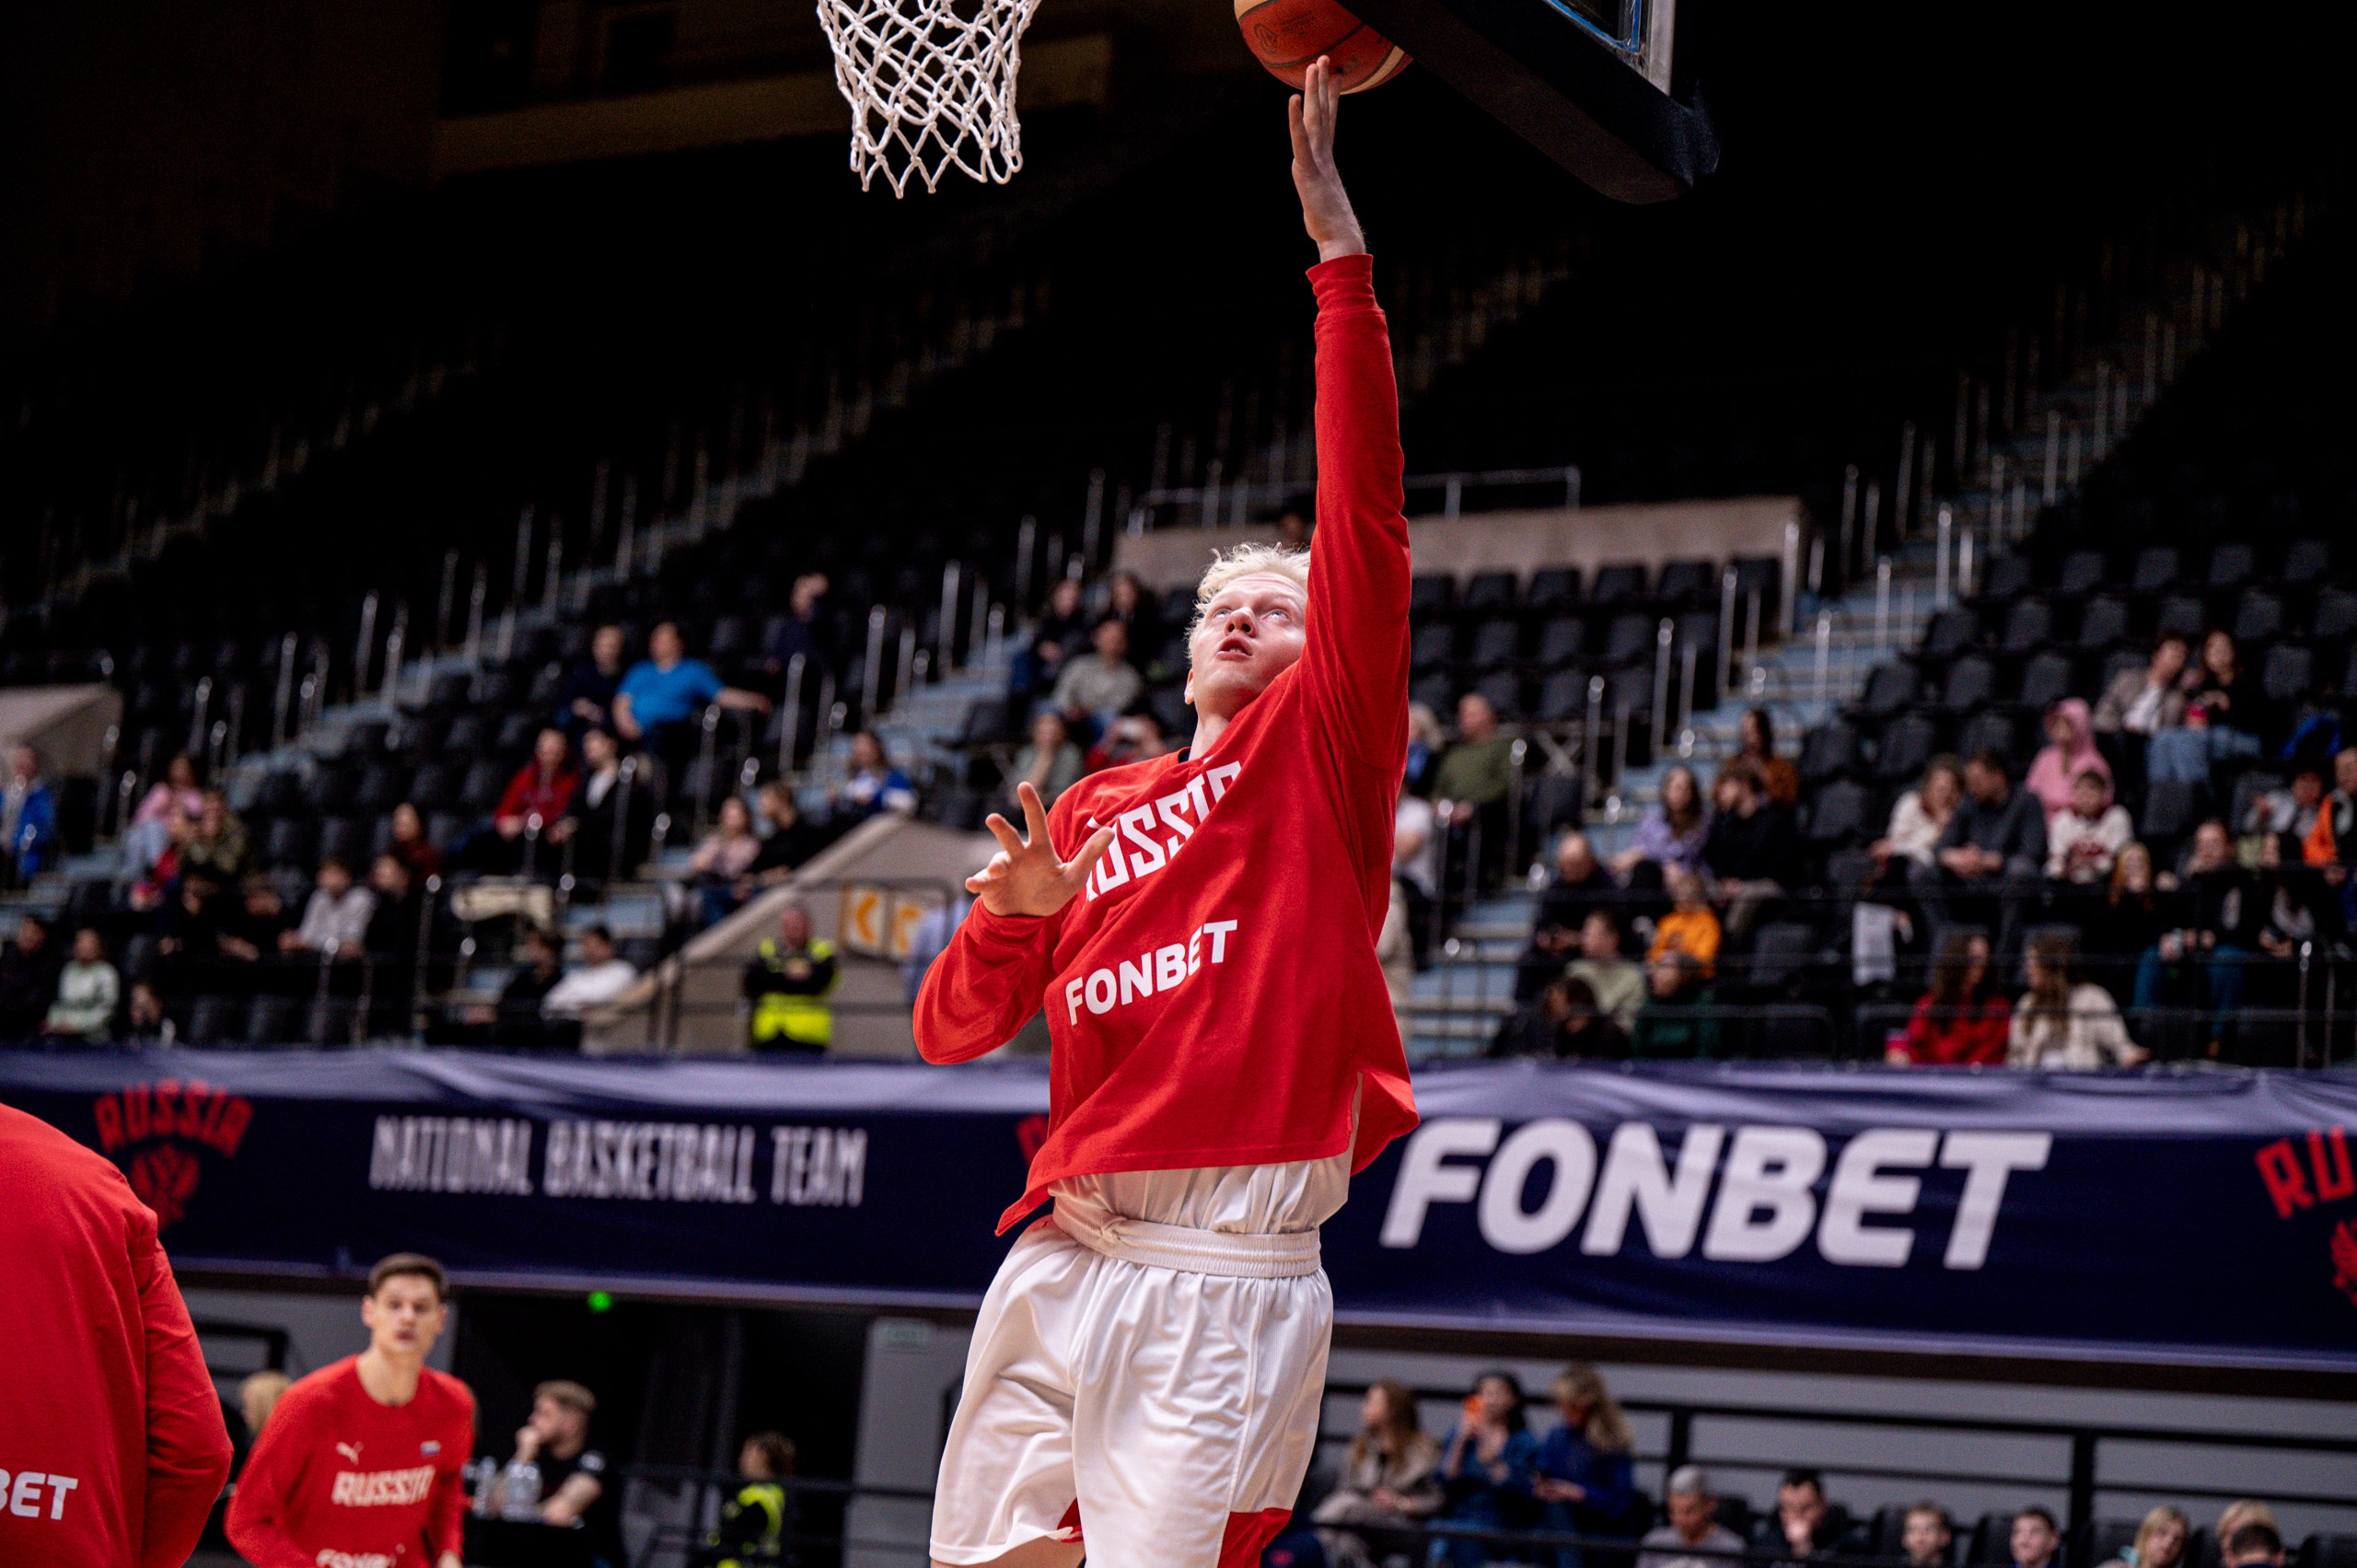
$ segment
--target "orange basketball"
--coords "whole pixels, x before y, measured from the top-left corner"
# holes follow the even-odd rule
[[[1307,67],[1322,54],[1330,57],[1341,93],[1363,91],[1391,78],[1411,62],[1403,51],[1331,0],[1235,0],[1235,12],[1246,41],[1263,67],[1295,89],[1303,86]]]

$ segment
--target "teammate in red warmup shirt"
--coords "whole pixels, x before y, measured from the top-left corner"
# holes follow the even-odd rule
[[[369,1349],[302,1377],[284,1393],[252,1449],[226,1516],[228,1539],[255,1568],[460,1568],[465,1494],[459,1476],[473,1446],[473,1398],[462,1382],[423,1365],[447,1318],[447,1282],[438,1263],[416,1254],[395,1254],[376,1265],[361,1311],[372,1337]]]
[[[58,1568],[180,1568],[192,1550],[228,1472],[232,1454],[220,1403],[168,1260],[157,1241],[157,1220],[113,1164],[34,1117],[0,1106],[0,1342],[6,1359],[0,1391],[0,1563]]]
[[[1308,234],[1317,241],[1318,528],[1313,554],[1252,546],[1215,562],[1202,583],[1187,694],[1199,718],[1189,750],[1091,775],[1046,811],[1028,784],[1019,790],[1028,834],[992,817],[1003,850],[967,886],[980,900],[924,982],[914,1026],[928,1061],[965,1061],[999,1047],[1045,1002],[1053,1039],[1050,1129],[1003,1229],[1052,1196],[1055,1209],[1019,1237],[984,1300],[941,1469],[930,1552],[936,1564],[1062,1568],[1080,1559],[1169,1568],[1251,1565],[1283,1524],[1312,1454],[1332,1318],[1317,1227],[1344,1202],[1350,1176],[1416,1121],[1405,1063],[1374,944],[1387,907],[1395,802],[1406,749],[1410,569],[1390,350],[1362,235],[1332,161],[1337,92],[1322,60],[1290,109],[1295,181]]]

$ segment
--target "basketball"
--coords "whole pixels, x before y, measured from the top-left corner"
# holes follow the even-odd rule
[[[1349,94],[1373,87],[1395,76],[1411,60],[1402,50],[1332,0],[1236,0],[1236,15],[1246,41],[1261,65],[1296,90],[1302,87],[1308,65],[1323,54],[1331,60],[1341,93]]]

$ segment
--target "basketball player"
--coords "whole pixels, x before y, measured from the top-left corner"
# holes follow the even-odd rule
[[[1054,1212],[1023,1232],[987,1293],[942,1465],[931,1543],[936,1564],[1065,1568],[1083,1555],[1117,1568],[1251,1565],[1284,1522],[1311,1456],[1332,1318],[1317,1227],[1344,1202],[1350,1176],[1416,1121],[1404,1060],[1374,944],[1387,906],[1394,803],[1405,753],[1410,574],[1390,353],[1362,234],[1332,161],[1337,93],[1322,59],[1289,109],[1295,181],[1308,234],[1317,242],[1318,526],[1312,555],[1249,546],[1213,563],[1202,582],[1187,694],[1199,717],[1188,750],[1093,774],[1046,811],[1028,784],[1019,791],[1028,833],[991,818],[1002,851],[967,885],[979,902],[925,981],[916,1016],[917,1040],[929,1061],[969,1060],[1007,1041],[1044,1000],[1054,1038],[1050,1130],[1002,1229],[1052,1196]]]
[[[170,1266],[157,1239],[157,1219],[110,1162],[31,1115],[0,1105],[0,1563],[60,1568],[180,1568],[193,1550],[230,1467],[231,1448],[218,1399]]]
[[[462,1382],[424,1365],[447,1319],[447,1282],[439,1263],[416,1253],[389,1256],[374,1268],[361,1310],[370,1347],[297,1380],[282,1397],[257,1439],[224,1521],[230,1542],[256,1568],[459,1568],[465,1499],[459,1476],[473,1446],[473,1397]]]

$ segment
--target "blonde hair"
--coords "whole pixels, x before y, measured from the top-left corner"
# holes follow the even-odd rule
[[[534,1389],[534,1400],[546,1399],[575,1411],[586,1418],[593,1414],[598,1405],[594,1394],[584,1385],[569,1379],[554,1379],[541,1382]]]
[[[1190,644],[1202,626],[1208,603],[1226,586],[1240,576],[1265,574],[1286,577],[1301,588],[1306,598],[1308,591],[1310,552],[1265,543],[1247,543],[1217,552],[1199,581],[1196,608],[1186,634]]]
[[[291,1385],[291,1379],[283,1372],[267,1368],[250,1375],[241,1381],[238,1390],[240,1411],[251,1434],[258,1434],[280,1399]]]
[[[2169,1504],[2161,1504],[2150,1510],[2140,1524],[2133,1543],[2136,1561],[2140,1568],[2154,1568],[2147,1552],[2148,1542],[2165,1525],[2175,1523],[2179,1532],[2179,1555],[2176,1561],[2182,1561],[2190,1543],[2191,1528],[2189,1518],[2182,1510]]]
[[[1601,1454],[1628,1453],[1633,1446],[1633,1435],[1625,1415],[1593,1365],[1584,1362],[1571,1364],[1555,1379],[1550,1392],[1561,1406],[1585,1407],[1587,1412],[1582,1434],[1591,1448]]]

